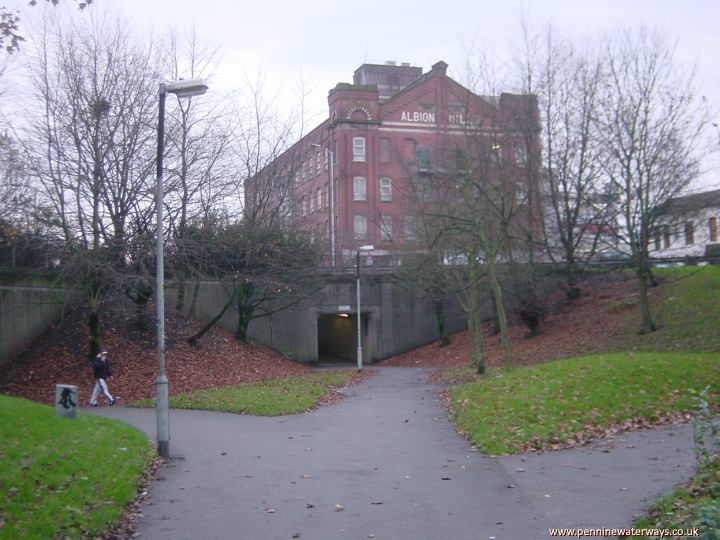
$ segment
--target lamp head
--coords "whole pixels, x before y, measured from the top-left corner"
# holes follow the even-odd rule
[[[178,96],[178,98],[185,98],[204,94],[209,89],[204,79],[191,79],[189,80],[183,80],[161,84],[161,93],[163,92],[172,93]]]

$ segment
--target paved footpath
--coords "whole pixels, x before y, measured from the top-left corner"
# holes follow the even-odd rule
[[[694,464],[690,426],[630,433],[588,448],[534,455],[491,458],[478,453],[455,432],[437,395],[438,387],[428,382],[429,371],[423,369],[382,367],[368,380],[347,390],[348,396],[343,402],[307,414],[268,418],[196,411],[171,410],[171,461],[161,469],[161,478],[151,484],[149,501],[137,526],[143,540],[305,539],[310,540],[376,539],[401,540],[533,540],[549,537],[548,527],[625,527],[656,498],[691,476]],[[155,437],[155,411],[117,407],[86,410],[125,421]]]

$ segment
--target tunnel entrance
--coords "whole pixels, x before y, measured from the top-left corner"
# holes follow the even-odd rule
[[[357,314],[319,314],[318,319],[318,362],[322,364],[340,364],[355,365],[357,361]],[[370,351],[366,349],[369,343],[368,334],[368,315],[362,314],[363,358],[368,359]]]

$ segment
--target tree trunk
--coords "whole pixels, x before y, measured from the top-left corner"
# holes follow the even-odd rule
[[[230,299],[217,315],[210,321],[200,330],[195,334],[187,339],[188,343],[193,346],[197,346],[198,341],[222,318],[229,307],[233,304],[234,300],[234,294]]]
[[[254,291],[254,287],[251,281],[246,281],[236,288],[236,309],[238,313],[238,321],[235,334],[237,340],[243,342],[247,342],[247,332],[248,326],[253,317],[254,308],[252,304],[252,299]]]
[[[178,313],[182,313],[184,306],[185,302],[186,284],[186,273],[181,269],[177,274],[178,278],[177,281],[178,291],[176,299],[175,309]]]
[[[90,314],[89,313],[88,323],[90,342],[90,347],[89,356],[91,360],[100,352],[102,340],[102,328],[99,313],[96,308],[91,307]]]
[[[480,286],[478,278],[478,269],[476,260],[471,258],[468,270],[469,272],[469,286],[470,288],[468,301],[468,353],[471,364],[476,370],[477,374],[484,374],[485,370],[484,341],[481,312],[481,295]]]
[[[471,364],[476,370],[477,374],[485,374],[484,342],[484,338],[483,334],[482,321],[479,313],[470,313],[468,324],[468,347]]]
[[[438,329],[438,333],[440,337],[440,346],[443,347],[450,345],[450,338],[445,327],[445,303],[440,295],[433,293],[433,306],[435,309],[435,321],[437,321]]]
[[[89,309],[90,311],[88,319],[89,339],[90,350],[89,352],[91,360],[100,352],[102,344],[102,328],[100,316],[100,302],[102,294],[101,288],[93,284],[89,290]]]
[[[497,273],[496,261],[490,256],[487,264],[490,276],[490,282],[497,313],[499,323],[503,355],[503,364],[506,370],[512,370],[512,361],[507,320],[503,299],[502,290]]]
[[[581,296],[581,291],[577,284],[577,270],[573,261],[568,261],[566,265],[566,278],[567,282],[566,297],[567,300],[572,301],[579,299]]]
[[[147,310],[147,305],[154,292],[153,288],[150,282],[144,279],[140,278],[133,283],[128,294],[135,306],[135,326],[141,330],[148,330],[150,326],[149,324]]]
[[[188,312],[188,317],[192,318],[196,318],[198,300],[200,288],[200,277],[198,276],[196,280],[193,292],[192,298]]]
[[[491,296],[492,304],[492,319],[493,323],[492,328],[492,334],[495,335],[499,334],[501,330],[500,325],[500,321],[498,313],[497,303],[496,299],[494,295]]]
[[[642,262],[638,264],[637,274],[639,289],[639,302],[641,314],[641,327],[639,333],[641,334],[645,334],[653,332],[657,329],[652,318],[650,309],[648,293],[648,275],[644,265]]]

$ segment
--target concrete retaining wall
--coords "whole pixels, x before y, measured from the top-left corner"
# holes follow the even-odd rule
[[[389,275],[378,274],[363,276],[361,291],[361,309],[367,337],[363,339],[364,361],[377,361],[434,341],[439,338],[433,305],[427,296],[413,293],[397,286]],[[248,330],[249,337],[299,361],[315,363],[318,359],[318,319],[320,315],[334,315],[345,313],[353,317],[356,325],[357,303],[354,275],[332,276],[329,284],[292,307],[262,318],[251,321]],[[217,315],[229,298],[229,292],[223,284],[215,282],[201,282],[195,314],[199,319],[208,320]],[[466,327],[466,316],[454,298],[445,302],[447,331],[454,332]],[[237,312],[231,307],[220,321],[220,325],[234,332],[237,324]],[[186,291],[186,311],[190,305],[195,284],[188,284]],[[173,306],[178,291],[171,288],[167,291],[168,306]],[[338,349],[349,349],[337,343]],[[356,337],[355,341],[350,349],[356,347]]]
[[[49,324],[60,319],[69,292],[61,290],[43,287],[10,287],[0,286],[0,363],[19,351],[47,328]]]

